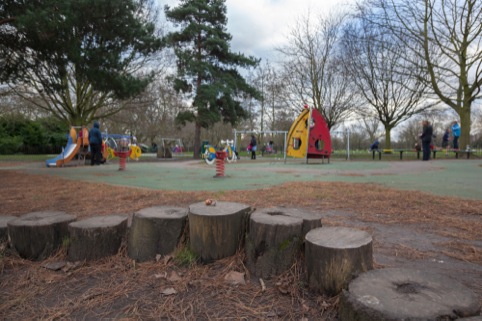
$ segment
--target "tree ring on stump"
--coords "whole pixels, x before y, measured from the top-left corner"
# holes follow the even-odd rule
[[[373,270],[362,274],[350,283],[347,291],[343,291],[339,309],[339,316],[341,321],[358,320],[450,320],[477,315],[480,311],[480,303],[477,296],[468,288],[456,281],[448,277],[426,271],[398,268],[386,268],[388,269]]]

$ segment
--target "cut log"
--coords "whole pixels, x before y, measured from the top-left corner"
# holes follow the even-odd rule
[[[0,216],[0,243],[3,242],[7,241],[8,237],[8,232],[7,223],[18,218],[15,216]]]
[[[463,320],[459,317],[479,316],[480,310],[480,303],[477,295],[465,286],[450,278],[432,272],[399,268],[390,268],[370,271],[362,274],[350,283],[348,289],[343,291],[339,308],[339,320],[346,321],[417,320]]]
[[[75,221],[76,217],[61,211],[45,211],[43,212],[35,212],[29,213],[7,223],[9,236],[12,244],[21,257],[34,260],[43,260],[49,256],[62,245],[63,240],[68,238],[68,224]]]
[[[264,210],[271,215],[282,215],[300,218],[303,220],[302,235],[303,240],[308,232],[313,229],[318,228],[323,226],[321,220],[323,216],[322,212],[311,211],[303,209],[298,208],[284,207],[274,207],[272,208],[268,208]]]
[[[296,256],[300,253],[300,249],[302,238],[303,221],[301,218],[284,215],[285,212],[289,212],[289,209],[278,209],[276,212],[271,209],[261,209],[254,212],[250,218],[249,231],[245,247],[248,270],[255,276],[267,279],[280,274],[290,268],[296,260]]]
[[[186,223],[188,212],[187,208],[158,206],[143,209],[135,213],[132,220],[132,225],[129,231],[128,246],[128,253],[129,257],[141,262],[155,258],[156,254],[165,255],[170,253],[175,250],[182,235]]]
[[[123,239],[126,235],[127,227],[127,215],[113,215],[107,216],[94,217],[71,223],[68,227],[70,234],[70,246],[68,252],[68,259],[71,261],[94,260],[110,256],[117,254],[121,245]]]
[[[333,296],[339,293],[342,289],[347,287],[349,282],[360,273],[365,272],[373,268],[373,260],[372,237],[366,232],[354,229],[342,227],[325,227],[315,229],[307,233],[305,245],[305,259],[307,279],[310,288],[324,294]]]
[[[246,230],[247,220],[251,211],[251,207],[245,204],[234,203],[230,202],[218,202],[213,206],[203,202],[190,205],[188,215],[190,235],[190,246],[192,251],[199,256],[200,260],[205,263],[215,260],[234,255],[240,246],[244,244],[244,238]]]

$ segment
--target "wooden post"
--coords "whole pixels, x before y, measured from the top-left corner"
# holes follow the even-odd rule
[[[306,272],[308,284],[310,288],[318,291],[323,294],[332,295],[336,295],[357,275],[373,268],[372,237],[366,232],[349,228],[341,227],[323,227],[309,231],[306,236],[305,251]]]
[[[188,214],[190,235],[190,247],[200,258],[202,262],[208,262],[230,256],[235,254],[238,249],[244,242],[245,229],[247,220],[251,211],[251,207],[247,205],[243,204],[228,202],[215,202],[207,206],[205,202],[190,205]]]
[[[128,244],[128,253],[129,257],[140,262],[155,258],[156,254],[165,255],[173,252],[176,248],[185,226],[188,212],[187,208],[160,206],[142,209],[133,215],[132,225],[129,231]]]
[[[63,240],[68,237],[68,224],[76,219],[75,215],[70,215],[60,211],[46,211],[44,212],[34,212],[27,214],[7,223],[9,235],[13,246],[17,251],[21,257],[36,260],[41,260],[46,258],[62,245]]]
[[[291,267],[300,251],[300,247],[302,238],[303,219],[286,215],[281,212],[270,209],[256,210],[250,217],[249,231],[246,246],[246,252],[247,266],[251,273],[259,277],[268,278],[278,275],[287,270]]]
[[[70,247],[68,253],[68,259],[71,261],[94,260],[117,254],[123,238],[125,237],[127,229],[127,215],[111,215],[89,218],[84,220],[71,223],[68,227],[70,234]]]

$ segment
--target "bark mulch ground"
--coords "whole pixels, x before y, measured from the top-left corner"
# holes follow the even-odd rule
[[[0,320],[36,319],[49,320],[69,319],[170,320],[242,320],[264,319],[303,320],[336,320],[338,297],[326,297],[310,291],[305,286],[302,257],[283,275],[262,282],[250,275],[244,264],[244,255],[242,249],[235,256],[204,265],[181,260],[182,248],[176,253],[153,262],[135,263],[127,257],[125,244],[116,256],[92,262],[68,263],[58,270],[45,268],[46,264],[65,261],[66,255],[64,248],[46,261],[36,262],[21,259],[5,243],[0,245]],[[376,268],[426,261],[444,261],[444,271],[468,286],[482,298],[482,201],[435,196],[419,192],[394,190],[372,184],[358,184],[315,182],[291,183],[259,190],[228,192],[189,192],[157,191],[135,188],[119,187],[96,183],[80,185],[74,181],[23,173],[12,170],[2,170],[0,189],[0,215],[20,215],[35,211],[62,210],[81,219],[93,216],[134,212],[145,207],[158,205],[185,206],[207,199],[245,203],[256,208],[279,206],[296,207],[325,212],[324,226],[337,225],[358,227],[374,234],[374,255]],[[245,284],[233,284],[225,279],[233,275],[244,276]],[[461,266],[472,272],[462,277]],[[431,246],[422,245],[428,237]]]

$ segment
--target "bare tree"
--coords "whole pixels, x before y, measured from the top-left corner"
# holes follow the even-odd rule
[[[333,14],[326,18],[320,17],[316,24],[312,24],[309,16],[301,18],[293,28],[288,38],[289,44],[277,50],[284,56],[284,82],[285,96],[292,106],[300,107],[304,104],[308,104],[318,109],[326,120],[329,128],[334,127],[349,117],[354,105],[354,98],[349,89],[350,77],[343,69],[340,63],[340,53],[338,45],[345,16],[341,14]]]
[[[352,24],[346,28],[344,38],[345,51],[351,53],[345,64],[353,76],[354,83],[365,105],[357,110],[358,114],[365,118],[376,118],[383,124],[385,131],[385,148],[391,148],[391,132],[397,125],[415,115],[420,113],[434,105],[433,101],[427,100],[427,83],[423,81],[424,71],[406,63],[407,58],[404,46],[365,19],[362,14],[358,19],[354,20]]]
[[[379,27],[389,29],[398,39],[407,51],[411,52],[413,57],[418,58],[409,61],[417,68],[423,68],[429,75],[427,81],[433,91],[441,101],[452,108],[459,115],[462,131],[460,139],[461,147],[470,144],[471,119],[471,109],[474,101],[481,98],[482,74],[482,52],[481,48],[482,36],[482,1],[476,0],[368,0],[374,11],[373,20],[378,23]]]
[[[379,138],[379,131],[380,123],[379,119],[375,118],[366,117],[362,118],[363,127],[368,135],[369,142],[374,142],[375,138]]]
[[[159,143],[162,137],[177,137],[180,133],[175,124],[175,118],[178,112],[187,107],[183,104],[181,96],[172,89],[172,85],[168,79],[164,78],[155,81],[140,95],[133,100],[127,103],[123,110],[109,118],[105,123],[110,132],[114,133],[131,134],[136,136],[139,142],[155,143]]]

